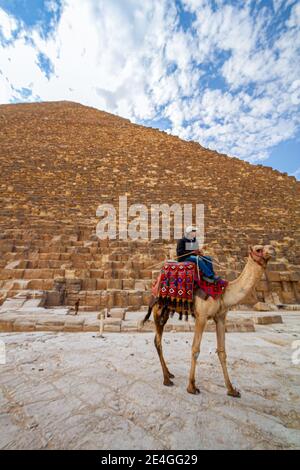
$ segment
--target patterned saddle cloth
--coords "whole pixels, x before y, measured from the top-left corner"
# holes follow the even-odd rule
[[[185,303],[193,303],[193,293],[195,288],[199,287],[204,294],[203,298],[210,296],[217,299],[224,291],[228,284],[228,281],[221,279],[214,283],[209,283],[203,280],[201,271],[199,272],[200,276],[198,278],[198,271],[194,262],[179,262],[167,261],[164,264],[158,277],[154,282],[152,288],[152,294],[162,300],[169,299],[175,306]]]

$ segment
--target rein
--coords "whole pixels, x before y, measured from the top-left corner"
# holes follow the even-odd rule
[[[225,265],[221,264],[214,260],[213,263],[213,264],[218,266],[226,270],[228,269]],[[151,265],[146,269],[150,269],[161,265],[162,262],[160,260],[160,262],[153,264],[155,265]],[[196,256],[200,258],[205,259],[206,262],[211,262],[211,261],[204,258],[206,257],[198,254]],[[186,254],[176,257],[174,257],[174,261],[177,260],[178,260],[183,257],[187,255]],[[241,272],[239,270],[231,269],[229,269],[233,272],[237,273]],[[191,254],[193,253],[192,251]]]
[[[259,255],[258,254],[254,254],[252,250],[249,253],[253,261],[260,265],[261,267],[265,268],[267,263],[265,259],[263,258],[263,254]],[[228,270],[227,266],[224,265],[214,260],[213,264],[222,268],[226,270],[227,271]],[[155,265],[151,265],[146,269],[151,269],[155,267],[160,266],[162,262],[160,260],[160,262],[153,264]],[[175,257],[174,261],[186,256],[186,254],[176,257]],[[236,270],[231,268],[230,271],[237,273],[240,273],[240,270]],[[205,257],[199,254],[195,256],[205,259]],[[206,259],[206,262],[210,262],[210,261]],[[254,258],[257,257],[258,259]]]

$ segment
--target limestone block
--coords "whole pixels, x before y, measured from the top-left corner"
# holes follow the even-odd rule
[[[76,279],[77,278],[73,279],[66,279],[66,287],[68,290],[79,291],[81,290],[82,282],[82,280],[80,279]]]
[[[296,282],[300,281],[300,273],[296,272],[290,272],[290,279],[292,282]]]
[[[270,304],[262,302],[259,302],[254,305],[254,309],[258,311],[269,311],[278,310],[278,307],[276,305],[272,304]]]
[[[294,303],[296,300],[296,296],[294,292],[292,291],[282,291],[281,296],[283,300],[283,303]]]
[[[43,279],[42,282],[42,286],[41,290],[49,290],[53,289],[54,285],[53,279]],[[31,282],[30,280],[29,282]]]
[[[274,271],[286,271],[287,267],[286,264],[282,263],[278,263],[274,262],[270,263],[269,261],[269,267]]]
[[[124,291],[116,291],[115,294],[114,298],[114,302],[116,307],[127,307],[128,303],[128,292]]]
[[[122,280],[120,279],[109,279],[107,283],[107,289],[122,289]]]
[[[107,288],[108,281],[105,279],[97,279],[96,282],[96,286],[97,290],[106,290]]]
[[[293,291],[293,287],[291,282],[287,281],[283,281],[282,283],[283,287],[283,291],[287,292],[291,292]]]
[[[208,321],[205,327],[205,332],[215,332],[216,330],[215,322],[213,321]],[[193,331],[194,329],[194,324],[193,326]]]
[[[182,323],[178,324],[170,324],[169,326],[171,327],[170,331],[179,332],[188,332],[190,331],[190,327],[189,323],[183,320],[182,319]]]
[[[25,271],[24,269],[24,274],[23,278],[26,279],[52,279],[53,277],[53,271],[49,269],[26,269]]]
[[[64,321],[65,320],[52,320],[44,319],[46,320],[40,319],[38,319],[35,326],[36,331],[63,331]]]
[[[256,289],[259,291],[268,291],[269,289],[268,282],[266,281],[259,281],[256,286]]]
[[[128,271],[124,269],[118,269],[115,273],[115,277],[118,279],[123,279],[127,278],[128,274]]]
[[[24,270],[22,269],[4,269],[0,270],[0,280],[11,279],[23,279],[24,274]]]
[[[127,289],[129,290],[134,289],[135,281],[134,279],[123,279],[123,286],[122,284],[123,289]]]
[[[82,282],[82,288],[85,290],[96,290],[97,288],[97,279],[84,278]]]
[[[112,271],[111,269],[109,270],[104,270],[103,277],[105,279],[111,279],[112,277]]]
[[[270,282],[277,282],[281,281],[281,279],[280,272],[276,271],[267,271],[266,273],[267,277]]]
[[[266,324],[283,323],[281,315],[257,315],[259,316],[254,316],[253,319],[254,323],[259,324]]]
[[[121,326],[121,332],[130,332],[132,333],[137,332],[139,331],[138,326],[137,324],[133,325],[129,325],[125,323],[122,323]]]
[[[73,332],[82,331],[83,329],[84,320],[79,318],[68,318],[70,319],[66,319],[64,324],[63,331],[68,332]]]
[[[101,297],[100,293],[96,293],[92,294],[88,292],[85,300],[87,305],[94,306],[100,306],[101,301]]]
[[[149,320],[143,326],[141,321],[139,322],[138,323],[138,330],[144,332],[150,332],[154,330],[155,329],[153,321]]]
[[[142,305],[148,305],[149,303],[149,302],[151,296],[151,292],[149,291],[147,291],[142,293]]]
[[[252,319],[245,319],[244,321],[239,324],[239,332],[255,332],[255,328],[254,323]]]
[[[270,284],[270,291],[273,291],[278,293],[279,294],[280,294],[282,290],[282,286],[281,282],[272,282],[268,283]]]
[[[125,314],[126,310],[123,308],[111,308],[109,311],[110,317],[113,319],[117,318],[118,319],[124,320],[125,316]]]
[[[44,285],[44,280],[40,279],[31,279],[33,280],[28,280],[27,287],[28,289],[39,290],[43,289]]]
[[[99,331],[100,323],[100,321],[99,320],[91,319],[86,319],[84,322],[83,327],[83,331]]]
[[[59,292],[55,291],[49,291],[47,292],[46,301],[46,305],[49,306],[56,306],[60,305],[61,300],[61,296]]]
[[[67,269],[65,271],[65,278],[68,279],[73,279],[77,277],[76,275],[76,271],[75,270]]]
[[[145,281],[141,280],[139,280],[135,282],[134,289],[136,290],[140,290],[142,291],[146,289],[146,285]]]
[[[152,275],[152,271],[150,270],[146,269],[144,270],[140,270],[140,275],[142,279],[151,279]]]
[[[34,320],[18,319],[14,322],[13,327],[13,331],[35,331],[36,321]]]
[[[121,330],[121,321],[117,323],[106,323],[106,321],[105,320],[104,331],[105,332],[120,332]]]
[[[269,293],[265,293],[265,303],[270,304],[277,305],[281,304],[281,301],[278,294],[275,292],[267,292]]]
[[[290,273],[288,272],[280,272],[280,279],[281,281],[290,282]]]
[[[129,305],[136,306],[136,307],[140,307],[142,304],[142,297],[141,293],[135,292],[129,292],[128,301]]]
[[[226,322],[226,332],[254,332],[255,328],[254,323],[252,319],[240,319],[240,318],[235,320],[229,319]]]
[[[0,318],[0,331],[3,332],[9,332],[13,331],[13,327],[14,323],[15,320],[5,320]]]
[[[90,277],[92,278],[96,278],[98,279],[103,278],[104,271],[102,270],[90,270]]]
[[[108,303],[109,295],[107,291],[102,291],[100,295],[100,307],[107,307]]]

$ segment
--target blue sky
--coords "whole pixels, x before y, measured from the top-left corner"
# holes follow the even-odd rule
[[[136,0],[0,0],[0,103],[64,100],[72,100],[129,118],[134,122],[159,128],[188,140],[197,141],[204,146],[252,162],[266,165],[300,178],[300,62],[299,58],[300,38],[300,2],[296,0],[150,0],[143,2]]]

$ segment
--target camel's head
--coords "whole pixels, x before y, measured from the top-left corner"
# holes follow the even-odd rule
[[[267,262],[272,258],[275,257],[276,251],[275,253],[275,248],[271,245],[252,245],[254,246],[249,246],[249,255],[254,261],[263,266],[266,266]]]

